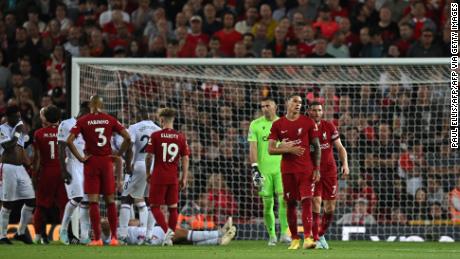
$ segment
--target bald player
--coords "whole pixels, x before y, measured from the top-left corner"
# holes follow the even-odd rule
[[[126,164],[131,165],[131,160],[132,152],[130,152],[131,140],[128,132],[119,121],[106,113],[102,112],[103,108],[103,101],[101,97],[93,95],[90,99],[90,113],[85,115],[78,119],[75,126],[73,127],[67,140],[67,144],[71,152],[80,162],[84,163],[84,191],[88,194],[88,198],[90,206],[90,219],[95,239],[88,244],[90,246],[102,246],[99,204],[99,195],[103,194],[107,208],[107,214],[110,225],[111,233],[111,237],[110,246],[118,246],[117,233],[118,217],[114,199],[115,189],[115,179],[113,169],[112,150],[110,142],[113,132],[120,134],[124,139],[120,149],[117,155],[122,157],[126,152]],[[85,153],[81,155],[75,146],[74,141],[80,133],[85,141]],[[130,167],[128,166],[126,171],[130,171]]]

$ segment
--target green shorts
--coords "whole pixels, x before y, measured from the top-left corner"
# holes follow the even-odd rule
[[[261,173],[264,178],[263,188],[259,191],[259,195],[262,197],[272,197],[274,194],[281,195],[283,194],[283,188],[282,181],[281,172],[277,172],[266,173],[262,172]]]

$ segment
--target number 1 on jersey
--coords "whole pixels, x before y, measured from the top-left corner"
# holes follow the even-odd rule
[[[163,151],[163,162],[173,162],[176,157],[178,154],[179,148],[177,144],[175,143],[169,143],[171,144],[166,143],[162,143]],[[167,160],[167,155],[171,155],[170,159]]]
[[[55,142],[53,141],[49,141],[48,143],[50,147],[50,159],[55,159]]]

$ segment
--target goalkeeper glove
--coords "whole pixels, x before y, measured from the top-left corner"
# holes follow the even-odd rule
[[[257,163],[253,163],[252,166],[252,171],[251,169],[253,183],[255,187],[257,187],[261,188],[263,186],[264,178],[261,174],[258,168],[258,164]]]

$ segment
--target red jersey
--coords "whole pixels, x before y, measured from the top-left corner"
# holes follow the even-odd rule
[[[112,154],[111,141],[113,131],[120,133],[124,128],[121,123],[111,116],[105,113],[91,113],[85,115],[78,119],[75,126],[71,129],[71,133],[77,136],[77,135],[81,133],[85,142],[85,152],[91,155],[102,156],[107,156]]]
[[[58,126],[48,126],[50,127],[41,128],[35,131],[34,136],[34,148],[40,152],[40,167],[48,166],[46,167],[53,166],[59,167],[60,166],[58,154],[58,143],[57,138]]]
[[[337,173],[337,168],[335,160],[333,154],[333,142],[339,138],[339,134],[335,126],[330,122],[325,120],[321,120],[318,126],[320,146],[321,148],[321,158],[320,171],[322,176],[335,176]]]
[[[269,138],[276,141],[288,140],[286,141],[295,141],[297,146],[305,147],[305,152],[301,157],[293,154],[283,154],[281,164],[281,172],[286,173],[313,172],[313,165],[310,153],[310,141],[317,137],[318,137],[318,128],[315,122],[310,118],[301,114],[298,119],[294,121],[290,121],[284,116],[273,123]]]
[[[146,152],[154,154],[154,168],[152,174],[152,180],[157,184],[174,184],[178,183],[178,172],[179,158],[183,156],[188,156],[190,153],[189,148],[184,135],[173,129],[167,128],[153,133],[145,150]]]
[[[235,30],[233,30],[227,33],[223,29],[219,31],[218,31],[213,35],[217,37],[218,37],[220,41],[220,51],[224,53],[225,55],[229,57],[233,57],[234,55],[234,45],[239,41],[242,39],[242,35],[238,32]]]

